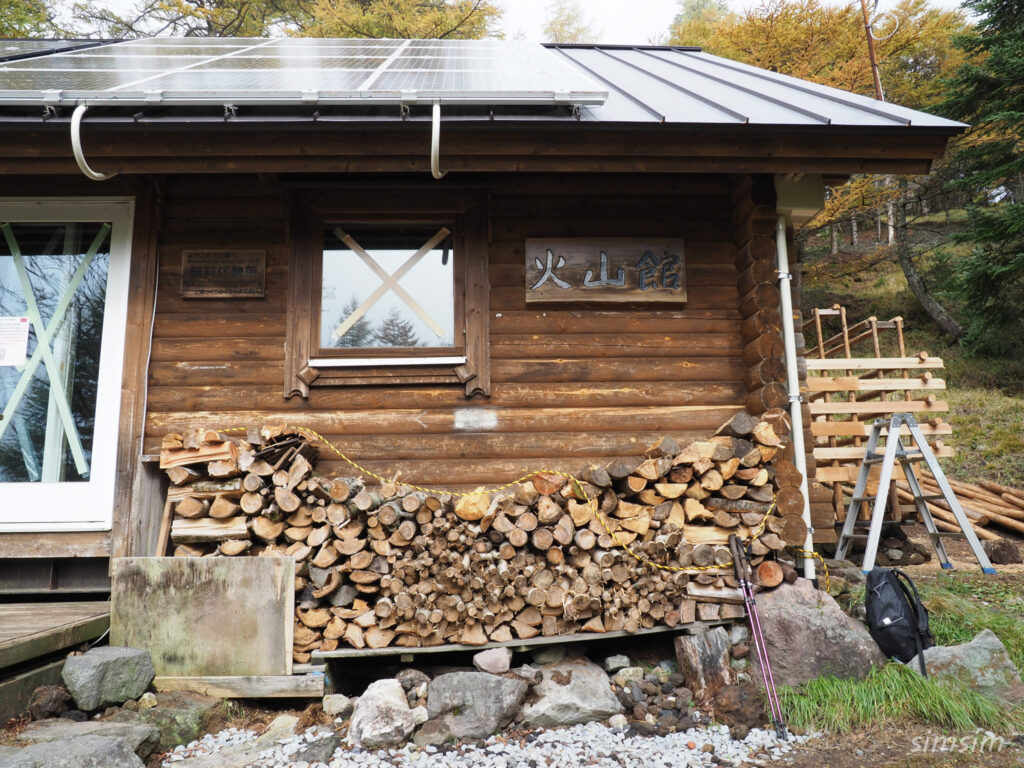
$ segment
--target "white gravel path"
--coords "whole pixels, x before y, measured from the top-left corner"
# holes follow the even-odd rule
[[[416,747],[411,744],[399,749],[368,751],[338,748],[329,763],[304,761],[299,753],[307,745],[330,736],[333,731],[322,726],[279,740],[276,745],[259,753],[246,764],[258,768],[376,768],[385,766],[399,768],[589,768],[709,768],[713,766],[752,766],[785,765],[792,746],[817,735],[792,736],[789,742],[780,742],[773,731],[753,729],[743,741],[732,741],[725,726],[697,728],[664,736],[639,736],[598,723],[542,731],[520,738],[506,740],[500,736],[490,738],[484,742],[456,747]],[[241,744],[256,737],[254,733],[229,729],[176,749],[163,762],[164,768],[175,768],[188,757],[211,754],[226,747]]]

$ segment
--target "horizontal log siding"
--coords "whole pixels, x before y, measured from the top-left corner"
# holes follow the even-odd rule
[[[661,434],[687,439],[707,435],[734,412],[744,392],[734,246],[732,242],[727,179],[719,176],[599,177],[511,177],[497,180],[491,201],[490,246],[492,397],[466,400],[461,387],[431,386],[313,388],[309,400],[281,398],[285,338],[288,236],[282,193],[269,179],[171,177],[166,180],[160,241],[159,293],[150,366],[145,452],[158,453],[161,434],[193,424],[223,428],[264,423],[287,423],[316,429],[369,469],[420,484],[448,487],[503,483],[539,466],[575,470],[589,462],[636,454]],[[689,301],[684,309],[527,308],[524,299],[524,239],[526,237],[682,237],[686,244],[686,273]],[[178,297],[181,250],[222,247],[267,249],[267,296],[261,300],[185,300]],[[472,432],[456,429],[456,410],[491,409],[497,418],[496,429]],[[350,475],[353,470],[324,452],[321,467]]]

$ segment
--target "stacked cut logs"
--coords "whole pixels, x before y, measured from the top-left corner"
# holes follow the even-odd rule
[[[370,487],[358,479],[321,477],[314,471],[315,449],[304,436],[272,429],[250,430],[245,441],[203,432],[166,437],[160,462],[172,480],[167,509],[174,512],[170,532],[175,556],[292,556],[297,562],[295,659],[303,663],[315,649],[472,644],[581,632],[636,631],[643,628],[743,616],[742,597],[730,563],[728,536],[758,534],[752,543],[753,563],[766,587],[778,583],[780,571],[770,556],[788,546],[803,546],[807,530],[800,515],[803,505],[796,468],[780,456],[788,426],[783,416],[761,421],[742,410],[711,439],[682,446],[667,436],[649,447],[643,457],[584,468],[577,484],[558,474],[540,474],[503,492],[456,495],[424,493],[391,481]]]
[[[983,539],[996,540],[1004,537],[992,529],[997,528],[1014,536],[1024,535],[1024,491],[983,479],[977,484],[966,483],[946,478],[948,483],[978,536]],[[959,531],[959,527],[948,503],[943,498],[931,498],[926,503],[938,529],[948,531]],[[919,472],[918,478],[922,488],[926,494],[933,496],[942,495],[936,479],[929,472]],[[902,504],[911,506],[915,503],[909,486],[904,480],[895,483],[898,498]],[[852,496],[852,486],[844,486]]]

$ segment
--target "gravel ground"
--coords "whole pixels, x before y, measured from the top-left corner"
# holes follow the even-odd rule
[[[787,756],[793,746],[817,735],[792,736],[789,742],[781,742],[772,731],[753,729],[743,741],[732,741],[726,727],[693,728],[685,732],[659,736],[637,735],[628,729],[617,730],[599,723],[582,725],[513,736],[493,736],[484,742],[454,746],[417,748],[411,744],[399,749],[368,751],[339,747],[328,762],[311,762],[303,758],[302,750],[314,743],[328,738],[335,732],[323,726],[313,727],[300,734],[279,740],[275,746],[260,752],[250,764],[256,768],[344,768],[390,766],[401,768],[577,768],[584,766],[599,768],[692,768],[716,766],[766,766],[773,763],[785,764],[792,761]],[[164,759],[163,768],[173,768],[186,758],[214,753],[226,747],[242,744],[254,738],[255,733],[230,729],[177,748]]]

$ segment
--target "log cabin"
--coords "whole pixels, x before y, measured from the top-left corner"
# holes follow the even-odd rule
[[[164,435],[192,428],[223,430],[270,424],[313,428],[373,473],[449,490],[501,485],[539,467],[569,471],[634,455],[665,434],[682,442],[710,435],[737,412],[789,408],[802,339],[783,332],[799,300],[799,266],[792,232],[822,208],[824,188],[859,173],[925,174],[964,125],[681,47],[537,44],[497,41],[189,39],[85,42],[13,41],[0,48],[0,397],[0,592],[104,592],[110,558],[156,554],[167,484],[157,464]],[[815,541],[835,540],[826,497]],[[339,458],[324,454],[319,471],[351,474]],[[813,515],[813,476],[804,503]],[[780,250],[791,262],[779,276]]]

